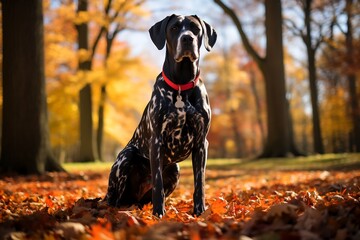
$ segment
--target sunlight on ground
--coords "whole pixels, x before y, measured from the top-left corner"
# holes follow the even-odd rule
[[[333,169],[340,168],[349,168],[359,166],[360,168],[360,154],[326,154],[324,155],[314,155],[306,157],[286,158],[256,159],[251,160],[249,159],[208,159],[207,164],[207,169],[230,169],[234,168],[247,169],[255,169],[259,170],[263,169],[282,170],[319,170],[329,168]],[[108,170],[109,172],[113,163],[109,162],[95,162],[93,163],[66,163],[63,165],[66,170],[70,172],[77,171],[95,171]],[[189,159],[179,163],[180,168],[192,168],[192,163],[191,159]]]

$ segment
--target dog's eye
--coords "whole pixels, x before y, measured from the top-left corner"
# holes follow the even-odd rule
[[[191,24],[191,29],[194,34],[197,35],[200,31],[200,29],[197,25],[193,24],[192,26]]]
[[[176,25],[175,25],[171,27],[171,30],[176,31],[180,28]]]
[[[196,28],[193,29],[194,34],[197,35],[200,31],[200,29],[196,27]]]

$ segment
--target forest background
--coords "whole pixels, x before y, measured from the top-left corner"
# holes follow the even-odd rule
[[[1,89],[0,224],[0,238],[9,239],[130,239],[142,237],[146,239],[237,239],[360,239],[359,177],[360,123],[359,95],[360,57],[359,0],[252,0],[216,0],[212,1],[198,0],[167,1],[159,0],[1,0]],[[210,144],[206,173],[206,211],[198,217],[193,215],[193,172],[190,161],[182,162],[180,184],[171,196],[166,199],[166,214],[162,220],[152,215],[152,204],[143,207],[115,208],[107,205],[103,198],[106,194],[111,163],[131,137],[151,93],[156,76],[160,73],[165,51],[158,51],[149,38],[147,30],[154,24],[172,13],[197,15],[217,29],[218,41],[211,52],[201,51],[201,76],[206,84],[212,107],[212,123],[208,137]],[[292,157],[300,155],[312,155],[307,157]]]
[[[189,15],[196,14],[214,27],[218,33],[218,40],[213,50],[209,53],[202,49],[201,76],[205,81],[212,105],[212,121],[209,136],[209,158],[247,158],[259,156],[272,139],[268,135],[270,129],[281,132],[282,126],[275,126],[267,117],[274,108],[269,108],[266,93],[266,82],[259,59],[265,59],[268,52],[266,34],[266,5],[261,1],[224,1],[228,8],[220,1],[196,1],[186,0],[178,2],[143,0],[107,0],[101,1],[43,0],[44,26],[45,80],[46,84],[49,130],[52,151],[60,162],[87,161],[113,161],[118,153],[129,141],[149,99],[156,76],[160,73],[164,57],[164,51],[158,51],[151,41],[147,31],[156,22],[173,13]],[[359,100],[360,54],[359,1],[348,0],[336,1],[294,1],[283,1],[282,8],[283,45],[286,86],[284,100],[288,110],[286,126],[295,150],[284,153],[293,154],[360,152],[359,138],[360,116]],[[81,120],[81,109],[88,109],[86,120]]]

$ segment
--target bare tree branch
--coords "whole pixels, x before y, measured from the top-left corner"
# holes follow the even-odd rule
[[[236,15],[235,12],[226,5],[220,0],[214,0],[215,3],[221,7],[228,16],[232,19],[235,24],[237,28],[245,48],[248,53],[252,56],[254,60],[259,66],[263,65],[264,59],[265,58],[260,57],[259,54],[258,54],[250,43],[248,38],[246,34],[243,29],[242,24],[239,19]]]
[[[99,31],[93,43],[91,54],[91,57],[90,62],[92,66],[93,59],[96,51],[96,49],[97,47],[102,35],[106,30],[106,27],[104,26],[102,26]],[[107,4],[104,9],[105,16],[108,16],[111,6],[113,0],[109,0]]]
[[[91,57],[90,62],[92,63],[96,50],[97,47],[100,39],[103,33],[105,32],[106,28],[103,26],[102,26],[99,31],[98,35],[96,37],[92,46],[91,55]]]
[[[314,52],[316,53],[316,52],[321,44],[324,42],[325,38],[323,34],[322,33],[322,28],[323,28],[321,24],[319,27],[320,28],[319,31],[319,37],[317,38],[313,47]]]
[[[295,36],[301,36],[302,34],[302,29],[297,26],[294,21],[289,18],[283,18],[283,20],[284,24],[287,29],[288,30]]]

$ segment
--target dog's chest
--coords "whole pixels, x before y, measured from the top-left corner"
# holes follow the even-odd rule
[[[193,128],[190,128],[190,120],[191,116],[183,108],[179,108],[165,115],[164,120],[161,127],[161,134],[164,146],[165,152],[165,159],[170,162],[176,162],[181,161],[185,159],[190,155],[193,145],[193,140],[194,136],[193,132]]]
[[[168,90],[156,84],[151,98],[145,110],[140,123],[134,134],[132,139],[129,144],[133,145],[139,150],[139,154],[146,158],[150,158],[150,150],[157,152],[159,158],[161,154],[165,165],[170,163],[184,161],[192,152],[195,144],[200,144],[201,136],[205,136],[209,123],[209,107],[208,102],[201,93],[199,88],[185,94],[181,94],[183,103],[183,107],[177,107],[176,102],[178,98],[178,93],[172,90]]]

